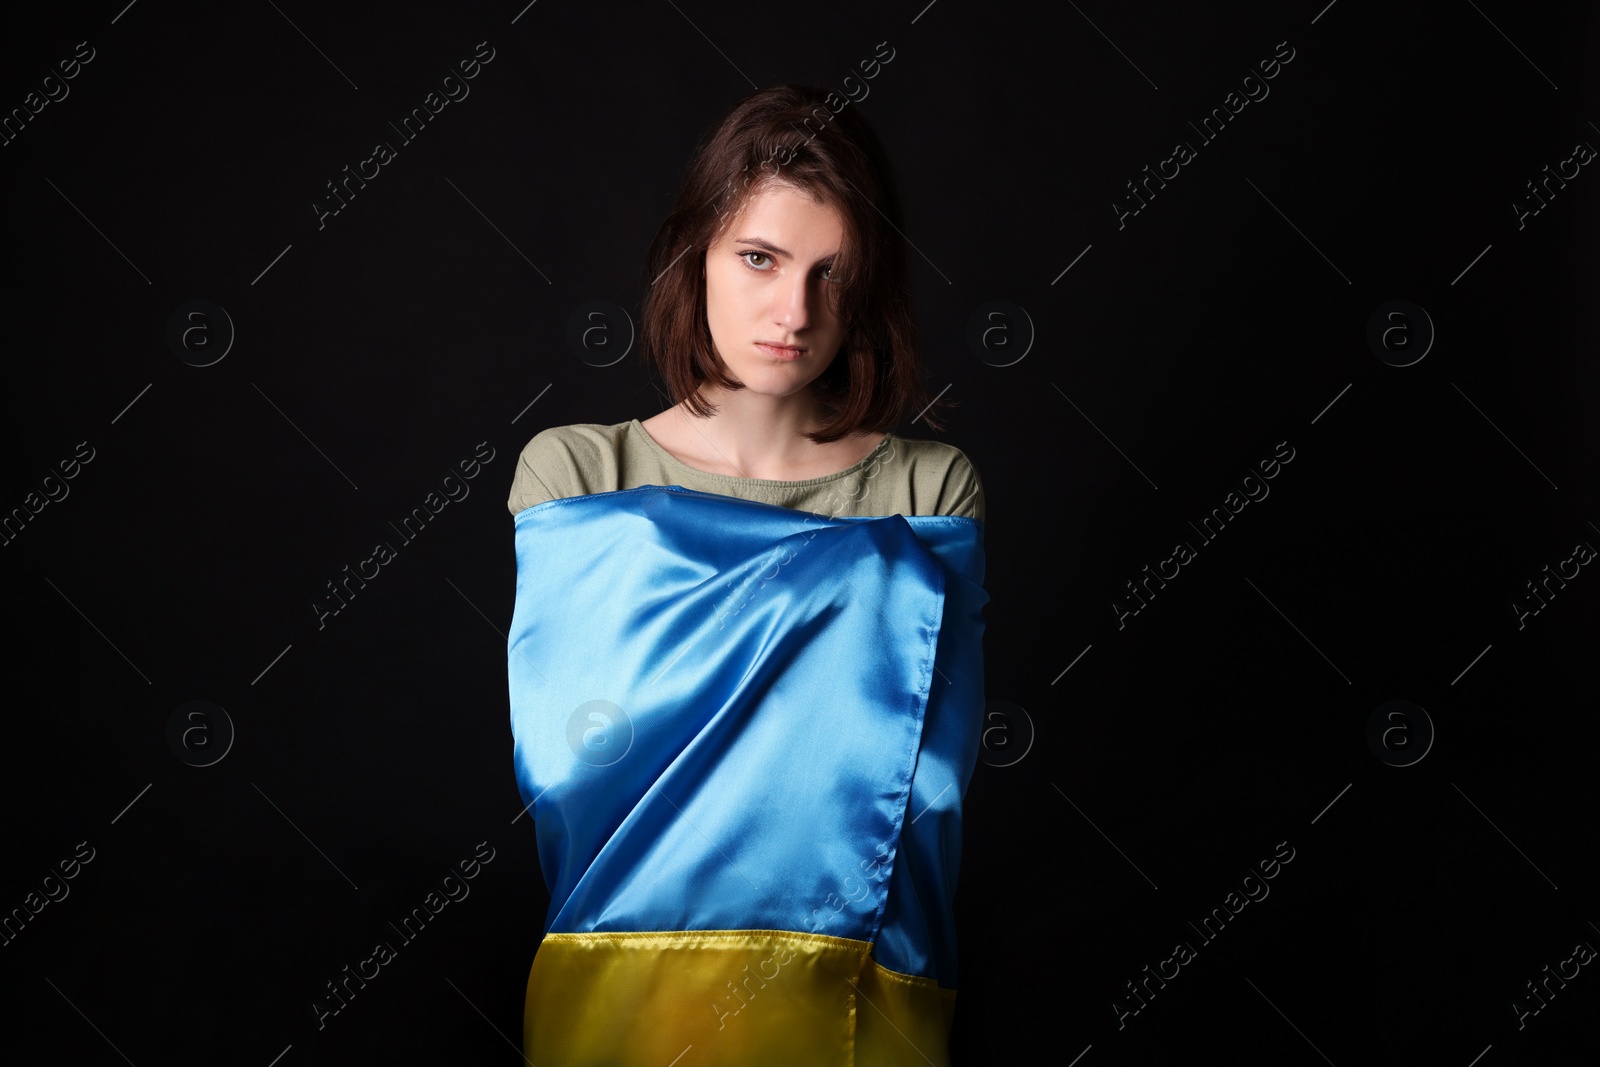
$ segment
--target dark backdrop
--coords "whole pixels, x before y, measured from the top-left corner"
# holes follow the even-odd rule
[[[1542,1064],[1591,1036],[1600,994],[1595,815],[1596,385],[1592,304],[1599,195],[1594,8],[1504,2],[1227,4],[716,3],[198,4],[112,1],[6,14],[0,106],[20,110],[0,151],[8,263],[0,577],[8,610],[2,900],[13,921],[0,954],[8,1063],[517,1063],[524,983],[548,903],[512,772],[503,646],[515,583],[507,493],[519,448],[544,426],[648,417],[666,404],[628,345],[647,247],[697,137],[751,86],[794,80],[837,89],[878,129],[902,177],[928,383],[961,405],[942,435],[911,419],[898,432],[959,445],[987,483],[987,735],[970,791],[961,884],[958,1062],[1149,1062]],[[340,1012],[318,1027],[312,1000],[475,854],[477,877]],[[410,142],[393,127],[475,52],[488,59]],[[398,554],[336,613],[327,589],[382,541]],[[396,154],[334,214],[328,188],[383,140]],[[399,520],[428,504],[438,512],[410,539]],[[576,321],[606,325],[575,346]]]

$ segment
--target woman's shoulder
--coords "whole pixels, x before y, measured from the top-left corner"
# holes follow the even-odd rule
[[[626,434],[631,426],[630,421],[615,424],[579,423],[547,427],[537,432],[524,447],[523,454],[549,455],[554,454],[579,455],[612,450]]]
[[[892,438],[893,462],[902,467],[910,481],[919,514],[963,516],[985,521],[986,505],[982,481],[975,463],[962,449],[943,441],[896,436]],[[931,506],[923,507],[923,501],[932,501]]]
[[[606,483],[615,478],[617,448],[630,423],[610,424],[583,423],[554,426],[538,431],[522,449],[517,462],[507,508],[514,514],[545,501],[605,491]]]

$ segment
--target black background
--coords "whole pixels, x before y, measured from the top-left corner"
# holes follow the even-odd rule
[[[506,495],[519,448],[544,426],[649,417],[667,405],[633,354],[603,368],[566,342],[575,308],[602,299],[638,314],[644,253],[699,135],[751,87],[792,80],[855,93],[901,175],[929,385],[962,405],[943,435],[983,473],[988,499],[986,685],[999,723],[967,793],[955,1062],[1150,1062],[1544,1064],[1592,1045],[1600,982],[1591,964],[1519,1028],[1512,1002],[1583,940],[1598,946],[1594,660],[1599,579],[1587,565],[1519,628],[1513,600],[1583,543],[1599,545],[1593,301],[1600,183],[1593,162],[1518,225],[1525,184],[1599,138],[1593,5],[1311,3],[1139,5],[594,3],[205,5],[115,1],[6,15],[0,105],[8,113],[84,40],[95,57],[0,153],[9,273],[0,511],[12,515],[85,440],[94,458],[0,548],[7,614],[2,911],[10,915],[82,841],[95,858],[0,951],[8,1063],[518,1063],[523,990],[548,901],[512,774],[504,652],[515,578]],[[496,857],[413,945],[319,1031],[310,1001],[485,840]],[[495,57],[396,159],[319,230],[313,201],[484,40]],[[484,441],[494,457],[399,557],[319,630],[312,603]],[[1397,698],[1424,708],[1437,736],[1420,763],[1390,767],[1366,741],[1373,710]],[[1368,317],[1396,298],[1422,306],[1438,333],[1424,360],[1391,366],[1367,344]],[[225,359],[197,368],[167,344],[168,321],[193,298],[223,307],[237,333]],[[236,735],[221,762],[191,767],[167,742],[174,712],[195,698],[223,707]],[[1033,334],[1025,358],[1001,368],[966,345],[973,312],[997,298],[1025,309]],[[1295,857],[1210,945],[1188,930],[1283,841]],[[1211,544],[1190,530],[1283,441],[1295,457]],[[1294,56],[1211,144],[1190,130],[1282,42]],[[1184,139],[1197,156],[1120,229],[1114,202]],[[1143,1010],[1119,1019],[1113,1003],[1184,939],[1199,953]],[[1198,556],[1121,626],[1113,603],[1183,540]],[[845,81],[882,41],[895,51],[871,82]],[[225,730],[216,718],[188,750],[215,753]]]

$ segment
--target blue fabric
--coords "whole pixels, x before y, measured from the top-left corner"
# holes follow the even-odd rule
[[[961,858],[961,804],[976,761],[983,714],[983,526],[965,517],[830,517],[674,486],[644,487],[543,502],[514,516],[518,587],[507,653],[516,779],[536,825],[539,860],[552,898],[545,932],[781,929],[859,939],[882,966],[955,988],[957,975],[952,905]]]

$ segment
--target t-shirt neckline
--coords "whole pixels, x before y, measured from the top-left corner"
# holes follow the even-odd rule
[[[873,450],[856,463],[845,469],[832,474],[808,479],[792,480],[748,478],[706,471],[688,465],[668,451],[649,434],[638,418],[629,420],[630,426],[665,462],[678,469],[700,477],[728,483],[788,488],[808,486],[827,483],[858,472],[876,457],[895,436],[892,432],[886,432],[884,437]]]

